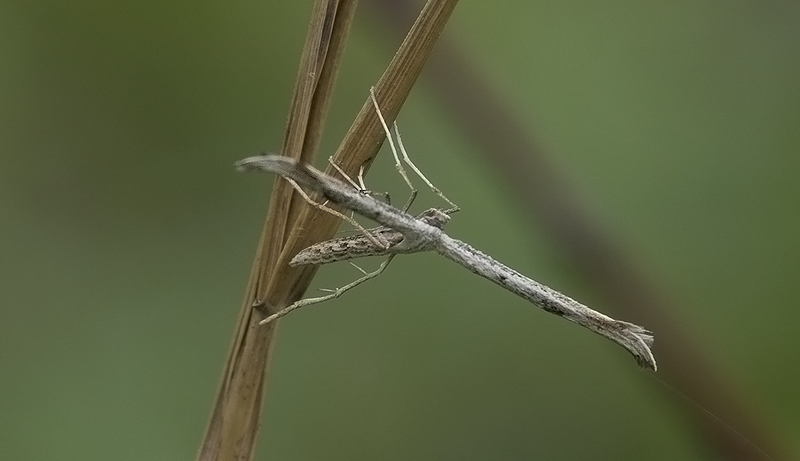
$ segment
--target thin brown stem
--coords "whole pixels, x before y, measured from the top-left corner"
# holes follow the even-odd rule
[[[340,222],[338,218],[310,206],[293,192],[287,181],[277,180],[273,187],[267,219],[258,247],[248,286],[210,421],[197,460],[249,460],[253,458],[261,414],[261,405],[267,382],[268,362],[278,321],[262,327],[257,324],[269,315],[299,299],[307,288],[316,271],[315,267],[290,268],[288,262],[298,251],[316,242],[331,238]],[[352,21],[356,0],[317,0],[314,6],[300,65],[282,154],[311,164],[316,152],[344,46]],[[394,120],[458,0],[429,0],[376,86],[378,99],[388,119]],[[334,162],[352,176],[375,156],[383,140],[383,133],[365,90],[365,103],[334,156]],[[263,301],[264,309],[252,308],[259,301]]]
[[[276,324],[260,328],[257,323],[267,315],[263,312],[252,308],[255,299],[267,297],[266,286],[273,273],[283,270],[277,263],[287,235],[293,227],[301,208],[307,207],[304,201],[295,199],[292,187],[284,181],[276,181],[273,187],[269,210],[257,251],[246,293],[234,333],[234,337],[206,433],[198,454],[198,460],[244,460],[253,459],[268,368],[268,360],[274,341]],[[356,4],[356,0],[317,0],[314,5],[298,72],[282,153],[293,158],[311,161],[316,152],[345,42],[351,25]],[[306,277],[309,281],[314,269],[294,272],[292,279]]]

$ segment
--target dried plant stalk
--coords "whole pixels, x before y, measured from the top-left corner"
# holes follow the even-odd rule
[[[275,326],[265,328],[257,326],[263,313],[252,308],[254,299],[265,296],[265,287],[274,270],[288,231],[296,220],[298,204],[291,187],[283,181],[276,181],[273,187],[268,214],[251,273],[250,280],[237,323],[231,347],[207,430],[198,454],[198,460],[236,460],[253,458],[267,373],[268,358],[275,338]],[[299,68],[282,150],[284,156],[311,161],[317,149],[335,78],[356,5],[356,0],[317,0],[314,5]]]
[[[395,119],[455,6],[458,0],[429,0],[426,4],[389,65],[375,86],[375,93],[383,114],[389,123]],[[369,163],[377,153],[385,138],[384,132],[371,101],[365,92],[365,102],[333,157],[336,164],[347,174],[354,177],[361,166]],[[294,255],[311,244],[331,238],[340,223],[340,219],[311,207],[306,207],[299,220],[304,226],[298,225],[290,236],[278,263],[279,267],[285,267]],[[306,283],[297,289],[275,298],[278,302],[269,303],[274,307],[283,307],[300,298],[308,284]],[[282,289],[276,285],[283,284],[279,276],[271,281],[268,291],[279,293]],[[338,171],[329,166],[325,174],[338,175]]]
[[[250,280],[209,424],[197,460],[249,460],[253,458],[268,368],[268,359],[274,341],[277,322],[264,326],[257,325],[266,316],[300,298],[310,283],[317,268],[291,268],[288,260],[301,249],[313,243],[331,238],[340,221],[309,206],[295,196],[289,184],[280,179],[274,184],[267,218],[251,273]],[[342,51],[352,21],[356,0],[317,0],[314,6],[301,61],[282,152],[285,156],[311,163],[317,149]],[[398,51],[376,86],[377,97],[388,120],[394,120],[458,0],[429,0]],[[334,156],[338,164],[350,175],[376,155],[384,136],[370,102],[367,100]],[[264,302],[267,309],[252,309],[256,300]]]

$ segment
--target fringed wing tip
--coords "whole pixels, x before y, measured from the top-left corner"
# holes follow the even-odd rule
[[[654,336],[650,331],[636,325],[631,324],[630,333],[632,333],[636,339],[635,344],[629,350],[634,356],[637,362],[641,367],[657,371],[657,364],[653,354],[652,349],[654,342]]]

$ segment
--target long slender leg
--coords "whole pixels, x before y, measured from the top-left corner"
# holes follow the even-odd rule
[[[333,161],[333,157],[331,155],[328,159],[328,163],[335,169],[339,172],[342,177],[355,189],[362,193],[367,193],[366,189],[363,185],[363,181],[360,180],[361,186],[353,181],[344,171],[341,167]],[[348,220],[348,222],[352,223],[351,219],[354,219],[354,211],[351,210],[350,215],[351,220]]]
[[[378,104],[374,91],[374,86],[370,90],[371,98],[380,122],[384,130],[395,160],[395,166],[398,171],[412,192],[410,197],[403,210],[408,211],[418,192],[414,187],[400,161],[397,148],[392,137],[391,133]],[[444,195],[437,187],[433,185],[411,160],[404,147],[400,135],[396,120],[393,125],[399,148],[404,160],[413,170],[426,184],[430,189],[452,207],[444,212],[450,214],[460,210],[458,206]]]
[[[398,145],[405,161],[424,182],[428,185],[430,189],[451,206],[449,210],[444,210],[446,214],[451,214],[461,210],[458,206],[444,195],[437,187],[430,182],[427,178],[416,166],[411,160],[404,147],[396,121],[395,121],[393,125]]]
[[[261,321],[260,324],[266,324],[300,307],[318,303],[341,296],[345,292],[378,275],[383,272],[395,256],[391,254],[375,271],[368,273],[355,264],[352,264],[365,275],[347,285],[333,290],[329,295],[313,298],[302,299],[285,308]],[[376,99],[373,88],[371,88],[370,93],[375,109],[384,130],[395,160],[395,166],[411,190],[411,194],[402,211],[408,210],[416,197],[418,192],[414,187],[401,163],[390,131],[386,123]],[[366,186],[363,179],[364,167],[360,167],[357,183],[345,173],[343,169],[329,157],[328,161],[353,188],[363,194],[373,194]],[[421,174],[415,165],[410,160],[401,143],[401,150],[405,159],[430,187],[446,201],[456,208],[459,208],[451,202]],[[388,202],[390,197],[387,192],[385,196]],[[347,222],[354,223],[352,217]],[[397,133],[397,127],[395,123],[395,130]],[[363,229],[360,225],[355,227]]]
[[[376,192],[367,188],[364,181],[364,164],[359,168],[358,183],[357,183],[345,173],[341,167],[333,161],[333,157],[329,157],[328,160],[329,164],[340,173],[349,184],[360,193],[364,195],[375,196],[379,196],[384,198],[389,205],[391,202],[388,192]]]
[[[382,113],[376,98],[373,86],[370,89],[370,94],[376,113],[383,128],[391,150],[395,160],[395,166],[401,176],[411,190],[411,194],[404,207],[403,208],[404,212],[408,210],[415,199],[418,192],[414,187],[400,161],[391,133]]]
[[[352,264],[365,275],[344,286],[331,291],[329,295],[299,300],[262,320],[260,324],[267,324],[285,315],[298,308],[323,302],[340,296],[347,291],[381,274],[387,267],[396,255],[391,253],[385,261],[375,271],[367,273],[359,267]],[[390,130],[379,107],[373,88],[369,92],[380,122],[384,130],[395,160],[395,167],[412,192],[402,210],[407,211],[413,203],[418,193],[411,182],[402,164]],[[449,199],[436,187],[428,180],[410,159],[401,140],[396,122],[394,126],[397,143],[404,160],[434,193],[438,195],[452,207],[444,212],[449,214],[458,211],[459,207]],[[378,242],[376,237],[368,232],[351,217],[345,215],[324,205],[313,201],[295,182],[289,181],[308,203],[322,210],[333,214],[349,222],[364,233],[378,248],[387,249],[388,245]],[[363,167],[359,170],[358,183],[349,177],[330,157],[329,162],[354,189],[364,194],[373,194],[366,188],[363,178]],[[387,199],[389,199],[388,194],[384,194]]]
[[[316,208],[334,215],[342,219],[347,221],[362,232],[374,244],[379,248],[388,249],[388,244],[379,240],[377,237],[370,233],[353,218],[343,214],[331,208],[317,202],[310,198],[305,192],[293,179],[285,178],[304,199],[308,203]]]
[[[378,192],[367,189],[365,184],[364,179],[365,166],[363,164],[359,169],[358,179],[360,187],[367,193],[374,196],[378,196],[383,197],[387,204],[391,205],[391,198],[389,192]]]
[[[394,255],[390,255],[375,272],[368,273],[355,264],[350,263],[365,275],[361,278],[343,287],[333,290],[330,295],[320,297],[301,300],[280,311],[281,316],[290,311],[308,304],[312,304],[339,297],[344,292],[382,273],[394,257]],[[399,161],[393,142],[392,138],[381,112],[374,95],[374,88],[371,88],[371,97],[375,106],[377,114],[383,126],[395,158],[398,169],[412,192],[403,210],[407,211],[415,199],[417,192],[413,187],[409,180],[405,171]],[[339,165],[334,162],[332,157],[329,157],[328,161],[353,188],[363,194],[384,196],[389,204],[391,201],[388,193],[376,193],[367,188],[364,181],[364,165],[359,169],[358,182],[356,183]],[[279,318],[272,316],[261,322],[271,321],[272,317]],[[347,221],[352,223],[352,219]]]
[[[391,261],[397,255],[391,254],[374,272],[366,273],[360,278],[342,287],[336,289],[327,295],[319,297],[302,299],[282,309],[259,322],[260,326],[269,323],[301,307],[319,303],[335,298],[337,298],[347,291],[379,275],[384,271]],[[357,268],[363,272],[362,268]]]
[[[331,291],[329,295],[311,298],[301,299],[271,315],[259,322],[260,326],[269,323],[301,307],[320,303],[340,296],[347,291],[381,274],[389,264],[395,255],[391,254],[374,272],[368,273],[354,263],[350,263],[365,275],[344,286]],[[332,214],[347,221],[358,229],[380,249],[388,249],[389,243],[381,241],[374,235],[365,229],[351,216],[347,216],[325,205],[314,201],[305,192],[294,180],[286,178],[299,194],[311,205],[321,210]],[[360,193],[368,194],[372,193],[365,186],[363,178],[363,166],[359,172],[358,183],[354,182],[336,163],[329,159],[330,164]]]

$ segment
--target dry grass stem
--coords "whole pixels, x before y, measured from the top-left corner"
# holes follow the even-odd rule
[[[277,180],[273,187],[268,214],[251,273],[249,284],[236,327],[232,344],[207,430],[198,454],[198,460],[251,460],[254,454],[268,369],[268,358],[274,342],[276,322],[266,326],[257,325],[270,313],[301,298],[317,268],[292,268],[287,264],[293,255],[306,246],[332,237],[340,220],[310,206],[293,192],[291,186],[283,180]],[[314,5],[293,96],[282,154],[300,161],[311,163],[317,150],[342,52],[351,25],[356,4],[355,0],[317,0]],[[394,120],[458,0],[429,0],[411,30],[376,86],[378,100],[387,119]],[[349,174],[356,172],[376,154],[383,140],[383,133],[365,90],[365,103],[334,156],[336,162]],[[264,301],[267,309],[252,309],[255,301]]]

